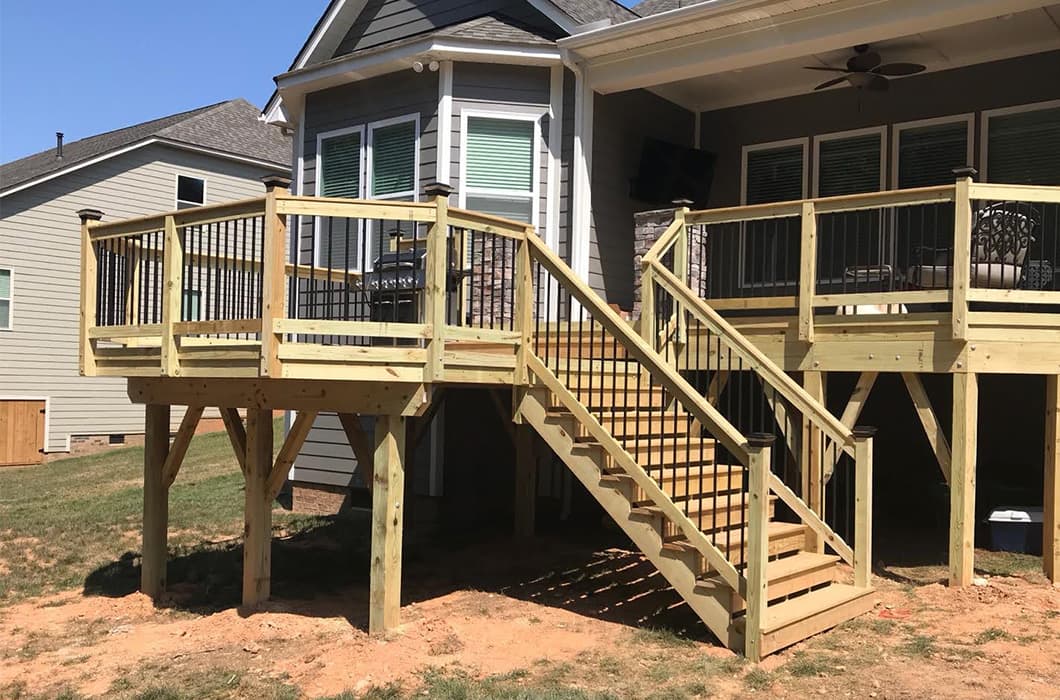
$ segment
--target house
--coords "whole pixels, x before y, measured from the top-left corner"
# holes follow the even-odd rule
[[[269,502],[285,481],[369,487],[373,524],[370,631],[383,632],[399,620],[402,525],[418,495],[441,496],[441,521],[506,513],[518,535],[531,534],[548,501],[584,496],[607,514],[723,643],[758,658],[871,609],[873,547],[903,549],[911,539],[873,535],[876,524],[896,520],[913,505],[942,521],[951,585],[971,584],[978,521],[993,497],[986,476],[1043,503],[1044,568],[1054,582],[1060,573],[1060,417],[1060,281],[1054,272],[1060,253],[1060,7],[1024,0],[722,0],[678,6],[651,2],[631,9],[596,1],[459,3],[333,1],[278,86],[263,116],[296,132],[292,192],[274,181],[265,197],[218,212],[189,210],[133,222],[84,223],[83,307],[89,317],[110,289],[97,267],[116,241],[170,232],[172,260],[155,271],[170,284],[133,292],[166,294],[169,316],[148,330],[121,321],[128,290],[119,284],[82,334],[85,374],[128,377],[130,397],[148,406],[143,590],[155,596],[165,585],[164,495],[174,466],[165,453],[185,449],[193,420],[170,447],[160,434],[173,406],[246,408],[248,421],[228,425],[246,476],[245,604],[269,597]],[[229,265],[180,242],[179,233],[264,218],[264,245],[237,259],[261,278],[259,306],[208,322],[178,322],[184,266]],[[274,458],[267,410],[293,411],[284,445]],[[120,342],[127,333],[151,338],[140,346]]]
[[[143,431],[143,409],[129,401],[122,380],[95,382],[79,377],[77,364],[78,324],[77,306],[80,235],[75,211],[90,208],[102,210],[107,220],[141,216],[155,211],[215,204],[256,196],[262,192],[262,176],[289,173],[290,139],[279,128],[261,123],[256,107],[238,98],[64,144],[60,133],[56,147],[0,166],[0,423],[7,431],[0,434],[0,464],[40,462],[44,455],[72,453],[91,445],[124,444],[141,438]],[[208,313],[202,291],[192,293],[192,317]]]

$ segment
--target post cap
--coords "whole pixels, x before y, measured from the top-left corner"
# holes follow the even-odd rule
[[[978,171],[974,167],[966,166],[967,167],[957,168],[951,171],[956,179],[960,179],[969,178],[973,179],[978,175]]]
[[[83,223],[87,221],[98,221],[102,219],[104,214],[101,210],[95,209],[87,208],[76,211],[76,213]]]
[[[747,436],[748,445],[752,447],[761,448],[768,447],[772,445],[776,439],[774,435],[769,433],[755,432],[757,433],[752,433]]]
[[[424,188],[425,195],[432,197],[444,196],[447,197],[456,192],[455,188],[454,188],[448,184],[436,181],[427,184]]]
[[[276,175],[267,175],[269,176],[262,177],[261,180],[265,187],[267,192],[270,192],[275,189],[289,189],[291,183],[291,179],[287,177]]]
[[[672,204],[676,207],[680,208],[685,207],[690,207],[695,203],[691,200],[686,198],[679,198],[672,200]]]
[[[859,425],[854,427],[852,432],[855,438],[862,439],[866,439],[874,437],[878,429],[874,426]]]

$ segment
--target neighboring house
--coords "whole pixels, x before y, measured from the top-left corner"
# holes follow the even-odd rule
[[[94,380],[78,376],[78,319],[80,224],[76,211],[87,208],[102,209],[106,221],[263,195],[262,176],[290,174],[291,140],[280,128],[260,121],[258,108],[239,98],[67,143],[42,152],[0,166],[0,427],[0,464],[39,461],[42,454],[74,452],[85,443],[120,444],[144,431],[144,410],[128,401],[124,379]]]
[[[424,184],[438,180],[457,188],[451,203],[529,221],[574,270],[613,305],[635,308],[639,275],[635,263],[651,242],[637,239],[633,214],[684,198],[700,206],[728,206],[953,182],[952,169],[972,165],[993,182],[1060,184],[1060,6],[1019,0],[947,0],[939,2],[828,0],[780,2],[648,0],[629,9],[609,0],[497,0],[489,2],[332,0],[288,72],[276,77],[277,91],[265,109],[265,119],[296,130],[294,190],[300,194],[422,200]],[[293,471],[294,480],[345,487],[355,466],[338,421],[321,416]],[[830,90],[815,91],[816,85],[841,73],[805,69],[844,65],[865,42],[887,62],[924,64],[922,75],[892,73],[889,92],[837,79]],[[770,257],[774,280],[755,279],[750,271],[732,275],[740,289],[791,283],[780,254],[784,241],[771,238],[759,252]],[[298,248],[302,264],[338,246],[318,227],[303,227]],[[1056,261],[1039,260],[1042,271]]]

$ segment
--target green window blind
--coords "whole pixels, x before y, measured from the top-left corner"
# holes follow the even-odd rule
[[[804,169],[802,145],[794,145],[748,152],[746,169],[746,203],[750,205],[801,199],[803,195],[803,177]]]
[[[322,141],[321,154],[322,170],[320,191],[323,197],[357,198],[361,196],[360,182],[361,178],[361,133],[354,133],[328,138]]]
[[[0,329],[9,329],[11,326],[11,269],[0,269]]]
[[[1060,185],[1060,107],[1007,115],[990,117],[988,121],[987,178],[992,182],[1017,184]]]
[[[466,187],[528,192],[533,190],[533,147],[534,125],[531,121],[470,117],[467,122],[466,149]]]
[[[415,165],[416,131],[415,121],[408,121],[374,129],[372,140],[372,196],[385,196],[415,191]]]
[[[882,167],[881,144],[881,134],[875,133],[861,136],[824,140],[819,143],[818,176],[818,196],[825,197],[879,191]]]
[[[898,187],[902,189],[954,183],[953,170],[968,166],[968,127],[966,121],[904,129],[898,132]]]

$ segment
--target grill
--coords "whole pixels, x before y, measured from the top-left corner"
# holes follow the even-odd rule
[[[372,312],[372,320],[407,323],[417,322],[420,316],[418,306],[419,292],[425,288],[425,248],[382,253],[373,262],[373,270],[366,275],[364,285],[370,301]]]

